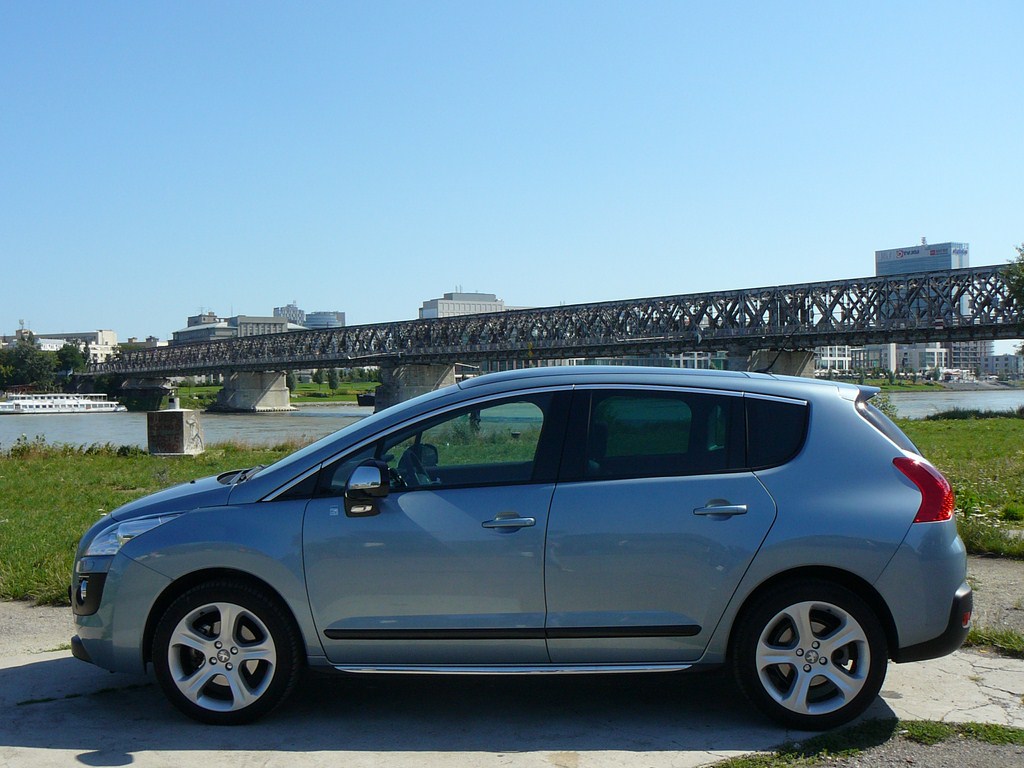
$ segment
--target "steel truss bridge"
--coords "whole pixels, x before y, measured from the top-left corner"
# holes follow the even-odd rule
[[[415,364],[441,364],[631,356],[692,351],[728,350],[733,354],[747,354],[756,350],[808,350],[819,346],[1013,339],[1024,336],[1020,304],[1013,298],[999,266],[963,269],[552,307],[435,319],[406,321],[248,337],[127,351],[106,363],[93,365],[89,372],[142,377],[375,365],[394,367]]]

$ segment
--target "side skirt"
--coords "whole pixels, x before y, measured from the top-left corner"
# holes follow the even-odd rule
[[[334,665],[334,669],[341,672],[367,674],[377,673],[392,674],[494,675],[580,674],[629,673],[664,672],[680,671],[690,669],[694,664],[667,663],[665,664],[618,664],[596,665],[556,665],[534,666],[503,665],[487,666],[461,665],[416,666],[408,665]]]

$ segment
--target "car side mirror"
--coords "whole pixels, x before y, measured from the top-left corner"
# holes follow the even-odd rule
[[[387,465],[377,460],[369,460],[356,467],[347,481],[344,494],[346,514],[351,517],[372,516],[380,512],[377,500],[387,496],[389,492],[388,471]]]

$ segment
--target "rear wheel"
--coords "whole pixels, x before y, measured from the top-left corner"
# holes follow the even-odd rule
[[[887,663],[887,642],[880,622],[865,602],[853,592],[835,583],[818,580],[783,583],[761,597],[741,616],[733,637],[731,658],[736,679],[748,697],[766,714],[788,726],[803,729],[826,729],[848,722],[864,711],[876,697],[884,679]]]
[[[298,632],[278,600],[260,589],[241,582],[228,580],[208,583],[187,591],[168,607],[156,628],[152,656],[157,678],[165,694],[176,707],[194,719],[211,724],[238,724],[252,721],[279,705],[294,686],[302,666]]]

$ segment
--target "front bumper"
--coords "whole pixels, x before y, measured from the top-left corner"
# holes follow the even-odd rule
[[[933,639],[897,650],[893,655],[893,661],[899,663],[919,661],[948,655],[961,647],[969,632],[973,607],[973,594],[970,585],[964,582],[954,596],[947,625],[943,633]]]
[[[77,634],[71,638],[71,647],[72,655],[76,658],[91,664],[94,663],[81,639]]]
[[[111,559],[105,574],[100,567],[95,570],[76,569],[76,581],[70,592],[77,634],[71,640],[73,656],[108,670],[122,672],[144,672],[146,667],[144,642],[146,625],[154,602],[171,581],[167,578],[119,553]],[[82,581],[87,583],[86,594],[82,594]]]

